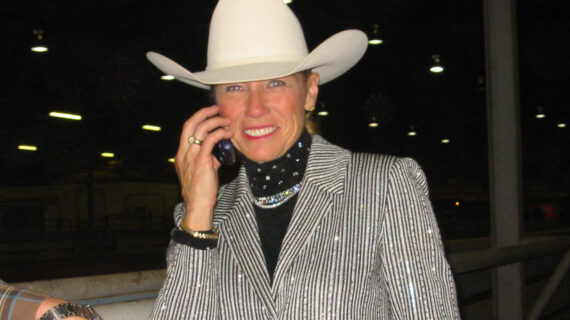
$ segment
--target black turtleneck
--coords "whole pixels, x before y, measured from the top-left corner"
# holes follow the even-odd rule
[[[254,197],[263,197],[273,195],[292,187],[301,182],[306,168],[311,142],[311,136],[304,130],[301,136],[283,156],[275,160],[261,164],[245,159],[244,164],[252,192]],[[290,221],[297,198],[296,195],[278,207],[268,209],[259,207],[254,204],[255,214],[260,236],[261,246],[265,257],[267,269],[273,282],[273,275],[283,240]]]

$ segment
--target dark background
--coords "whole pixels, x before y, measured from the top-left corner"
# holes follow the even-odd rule
[[[201,71],[205,67],[208,26],[215,1],[136,1],[132,0],[96,1],[9,1],[2,1],[1,13],[0,157],[0,189],[20,186],[81,184],[90,182],[178,183],[174,170],[167,160],[175,155],[182,123],[197,109],[208,104],[207,92],[178,82],[160,80],[161,73],[145,59],[146,51],[153,50],[164,54],[192,71]],[[371,24],[378,24],[385,44],[370,47],[360,63],[340,78],[321,87],[320,101],[329,111],[329,117],[316,117],[325,139],[352,150],[393,154],[416,158],[427,174],[432,197],[444,239],[489,235],[487,128],[482,0],[437,0],[331,1],[295,0],[290,6],[302,23],[310,50],[337,31],[356,27],[371,35]],[[517,2],[521,138],[523,169],[525,227],[526,231],[569,226],[569,128],[557,128],[557,123],[569,121],[570,7],[566,1],[528,1]],[[49,52],[41,54],[30,52],[35,29],[42,29]],[[50,118],[47,113],[55,110],[81,114],[84,120],[76,122]],[[439,54],[446,71],[438,75],[429,72],[433,54]],[[158,133],[140,130],[145,123],[161,125],[162,131]],[[27,152],[16,149],[19,144],[37,144],[38,152]],[[19,215],[31,215],[42,208],[27,206]],[[5,214],[6,226],[18,225],[19,219]],[[117,156],[111,160],[99,157],[102,151],[113,151]],[[377,129],[366,125],[372,115],[381,123]],[[547,118],[535,119],[538,105],[544,109]],[[406,134],[411,125],[418,133],[413,138]],[[223,171],[224,180],[231,176],[232,169]],[[441,138],[450,138],[450,144],[441,144]],[[4,236],[13,230],[5,226]]]

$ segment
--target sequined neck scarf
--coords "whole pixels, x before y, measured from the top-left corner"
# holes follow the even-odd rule
[[[261,164],[249,160],[244,157],[244,164],[253,196],[256,198],[256,204],[263,208],[270,208],[275,207],[287,201],[293,195],[300,190],[302,180],[307,163],[311,142],[311,137],[305,129],[300,137],[283,156],[275,160]]]

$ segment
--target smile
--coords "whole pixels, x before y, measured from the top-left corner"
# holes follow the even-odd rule
[[[276,127],[263,127],[265,128],[248,129],[244,130],[245,134],[252,137],[260,137],[268,135],[275,131],[278,128]]]

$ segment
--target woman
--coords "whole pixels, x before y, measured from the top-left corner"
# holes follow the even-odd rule
[[[362,57],[367,45],[366,37],[361,31],[349,30],[333,35],[308,55],[300,24],[282,0],[220,0],[212,16],[208,49],[208,66],[204,72],[191,73],[162,55],[150,52],[147,57],[165,73],[173,75],[179,80],[201,88],[212,88],[216,104],[199,110],[185,122],[175,163],[184,201],[175,210],[176,229],[167,256],[167,278],[156,301],[152,319],[306,319],[450,319],[459,318],[453,279],[445,258],[438,230],[428,197],[425,177],[415,161],[395,157],[353,153],[330,144],[317,135],[311,137],[305,130],[305,112],[314,109],[320,85],[334,79],[350,68]],[[240,174],[225,186],[218,186],[217,171],[221,165],[212,154],[215,144],[229,138],[244,159]]]

